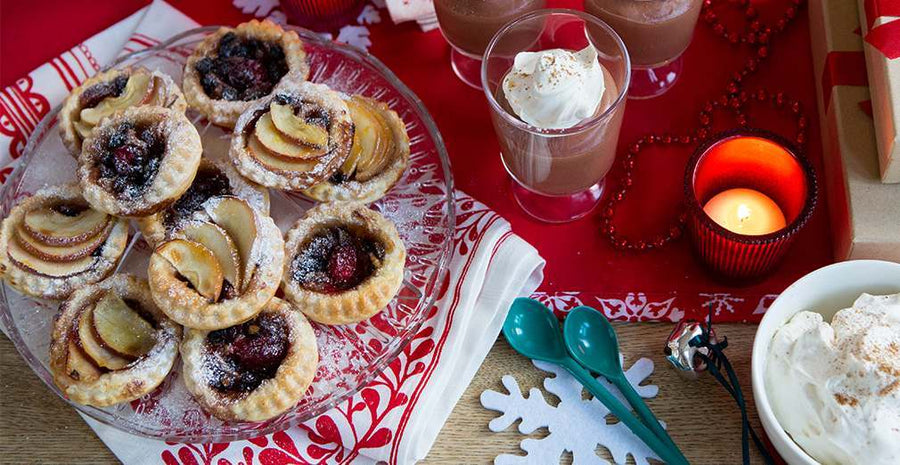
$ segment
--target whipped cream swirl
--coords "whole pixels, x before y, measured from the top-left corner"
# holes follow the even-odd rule
[[[776,332],[770,347],[766,372],[766,390],[775,415],[783,428],[808,454],[822,464],[865,465],[900,464],[900,294],[891,296],[873,296],[864,294],[857,299],[852,308],[839,311],[829,325],[819,313],[804,311],[797,314]]]
[[[512,70],[505,76],[502,84],[504,95],[512,110],[518,117],[528,124],[543,129],[565,129],[576,125],[595,114],[605,91],[604,70],[598,59],[596,47],[590,44],[585,48],[575,53],[562,49],[553,49],[536,52],[521,52],[516,55]]]

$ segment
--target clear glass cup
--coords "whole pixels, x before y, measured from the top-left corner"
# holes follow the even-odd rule
[[[623,41],[609,25],[592,15],[574,10],[552,9],[529,13],[504,26],[492,39],[485,52],[481,74],[483,89],[488,100],[492,119],[501,149],[501,158],[512,179],[512,192],[519,205],[530,215],[545,222],[558,223],[571,221],[587,215],[599,202],[602,196],[605,176],[613,165],[631,72],[630,60]],[[515,56],[524,50],[532,52],[558,48],[576,51],[586,48],[590,42],[598,51],[598,60],[605,69],[606,90],[595,115],[570,128],[562,129],[544,129],[529,125],[514,114],[506,102],[502,88],[502,80],[511,70]]]
[[[546,0],[434,0],[435,11],[443,35],[451,46],[451,66],[457,76],[465,83],[477,89],[481,88],[480,76],[482,56],[493,35],[505,24],[520,15],[546,7]]]
[[[683,68],[681,56],[690,44],[701,9],[704,0],[585,0],[584,5],[585,10],[607,22],[621,36],[628,48],[633,68],[629,97],[638,99],[655,97],[663,94],[673,87]]]

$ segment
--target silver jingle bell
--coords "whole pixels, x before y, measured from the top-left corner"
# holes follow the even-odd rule
[[[699,374],[707,369],[707,365],[699,355],[709,356],[709,348],[699,346],[705,331],[703,324],[695,320],[681,320],[676,326],[668,338],[664,350],[667,359],[682,377],[693,380],[697,379]],[[713,344],[718,343],[715,334],[711,332],[709,336],[709,342]]]

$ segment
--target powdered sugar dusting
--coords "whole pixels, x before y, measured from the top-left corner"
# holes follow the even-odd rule
[[[402,116],[411,140],[411,155],[407,172],[388,194],[371,206],[394,223],[409,252],[406,267],[406,279],[420,290],[416,294],[404,288],[379,316],[355,325],[332,327],[313,324],[319,347],[320,363],[310,393],[291,412],[265,423],[223,422],[205,413],[185,389],[180,363],[165,382],[155,391],[132,403],[104,409],[76,406],[81,411],[133,433],[164,439],[195,442],[218,441],[253,437],[303,421],[343,399],[380,372],[410,337],[423,319],[433,296],[437,293],[437,279],[448,258],[448,244],[453,238],[452,207],[447,198],[448,183],[435,134],[421,107],[397,89],[396,85],[376,71],[377,66],[360,61],[356,52],[345,52],[314,37],[305,37],[308,60],[315,79],[347,94],[359,93],[392,104],[392,109]],[[22,157],[29,167],[19,177],[12,177],[10,186],[22,181],[16,190],[4,190],[2,204],[9,205],[17,195],[74,179],[75,160],[67,154],[54,125],[37,132],[40,139],[34,151]],[[20,296],[8,288],[4,288],[5,299],[0,300],[22,336],[19,347],[40,377],[50,382],[48,367],[49,324],[56,309],[55,304],[38,302]],[[200,131],[205,158],[228,162],[228,133],[188,110],[188,117]],[[272,215],[278,227],[284,230],[314,204],[298,194],[270,193]],[[178,53],[149,51],[121,65],[138,65],[167,73],[180,83],[184,57]],[[138,241],[125,258],[124,268],[135,273],[146,267],[150,251],[145,242]],[[179,44],[191,49],[204,35],[196,34]]]

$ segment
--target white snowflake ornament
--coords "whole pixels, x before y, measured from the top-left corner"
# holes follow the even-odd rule
[[[234,6],[240,9],[244,14],[252,14],[257,17],[264,17],[269,15],[275,8],[279,6],[279,0],[233,0]]]
[[[341,28],[337,37],[336,40],[361,49],[366,51],[372,43],[369,37],[370,33],[368,29],[364,26],[347,25]]]
[[[598,445],[607,448],[617,464],[625,464],[630,454],[637,465],[648,465],[648,458],[658,459],[657,455],[622,423],[607,424],[606,418],[611,412],[595,398],[586,399],[582,398],[583,386],[562,367],[547,362],[533,361],[534,365],[541,370],[555,375],[546,377],[543,384],[546,391],[558,397],[561,401],[554,407],[547,403],[541,390],[532,387],[527,397],[523,396],[517,382],[513,376],[507,375],[502,378],[502,382],[509,394],[488,390],[482,393],[480,400],[485,409],[500,411],[502,415],[492,420],[488,426],[491,431],[497,432],[505,430],[517,420],[521,419],[518,429],[521,434],[530,434],[541,427],[548,427],[549,435],[541,439],[525,438],[519,446],[528,454],[524,456],[504,454],[495,458],[495,465],[541,464],[558,463],[563,452],[572,452],[574,465],[591,464],[609,464],[595,452]],[[654,398],[660,389],[655,385],[640,385],[654,370],[653,361],[647,358],[641,358],[625,371],[626,377],[642,398]],[[627,402],[614,386],[601,377],[597,380],[627,407]]]
[[[380,23],[381,19],[380,14],[377,7],[371,4],[366,4],[361,11],[357,18],[357,22],[361,24],[375,24]]]

